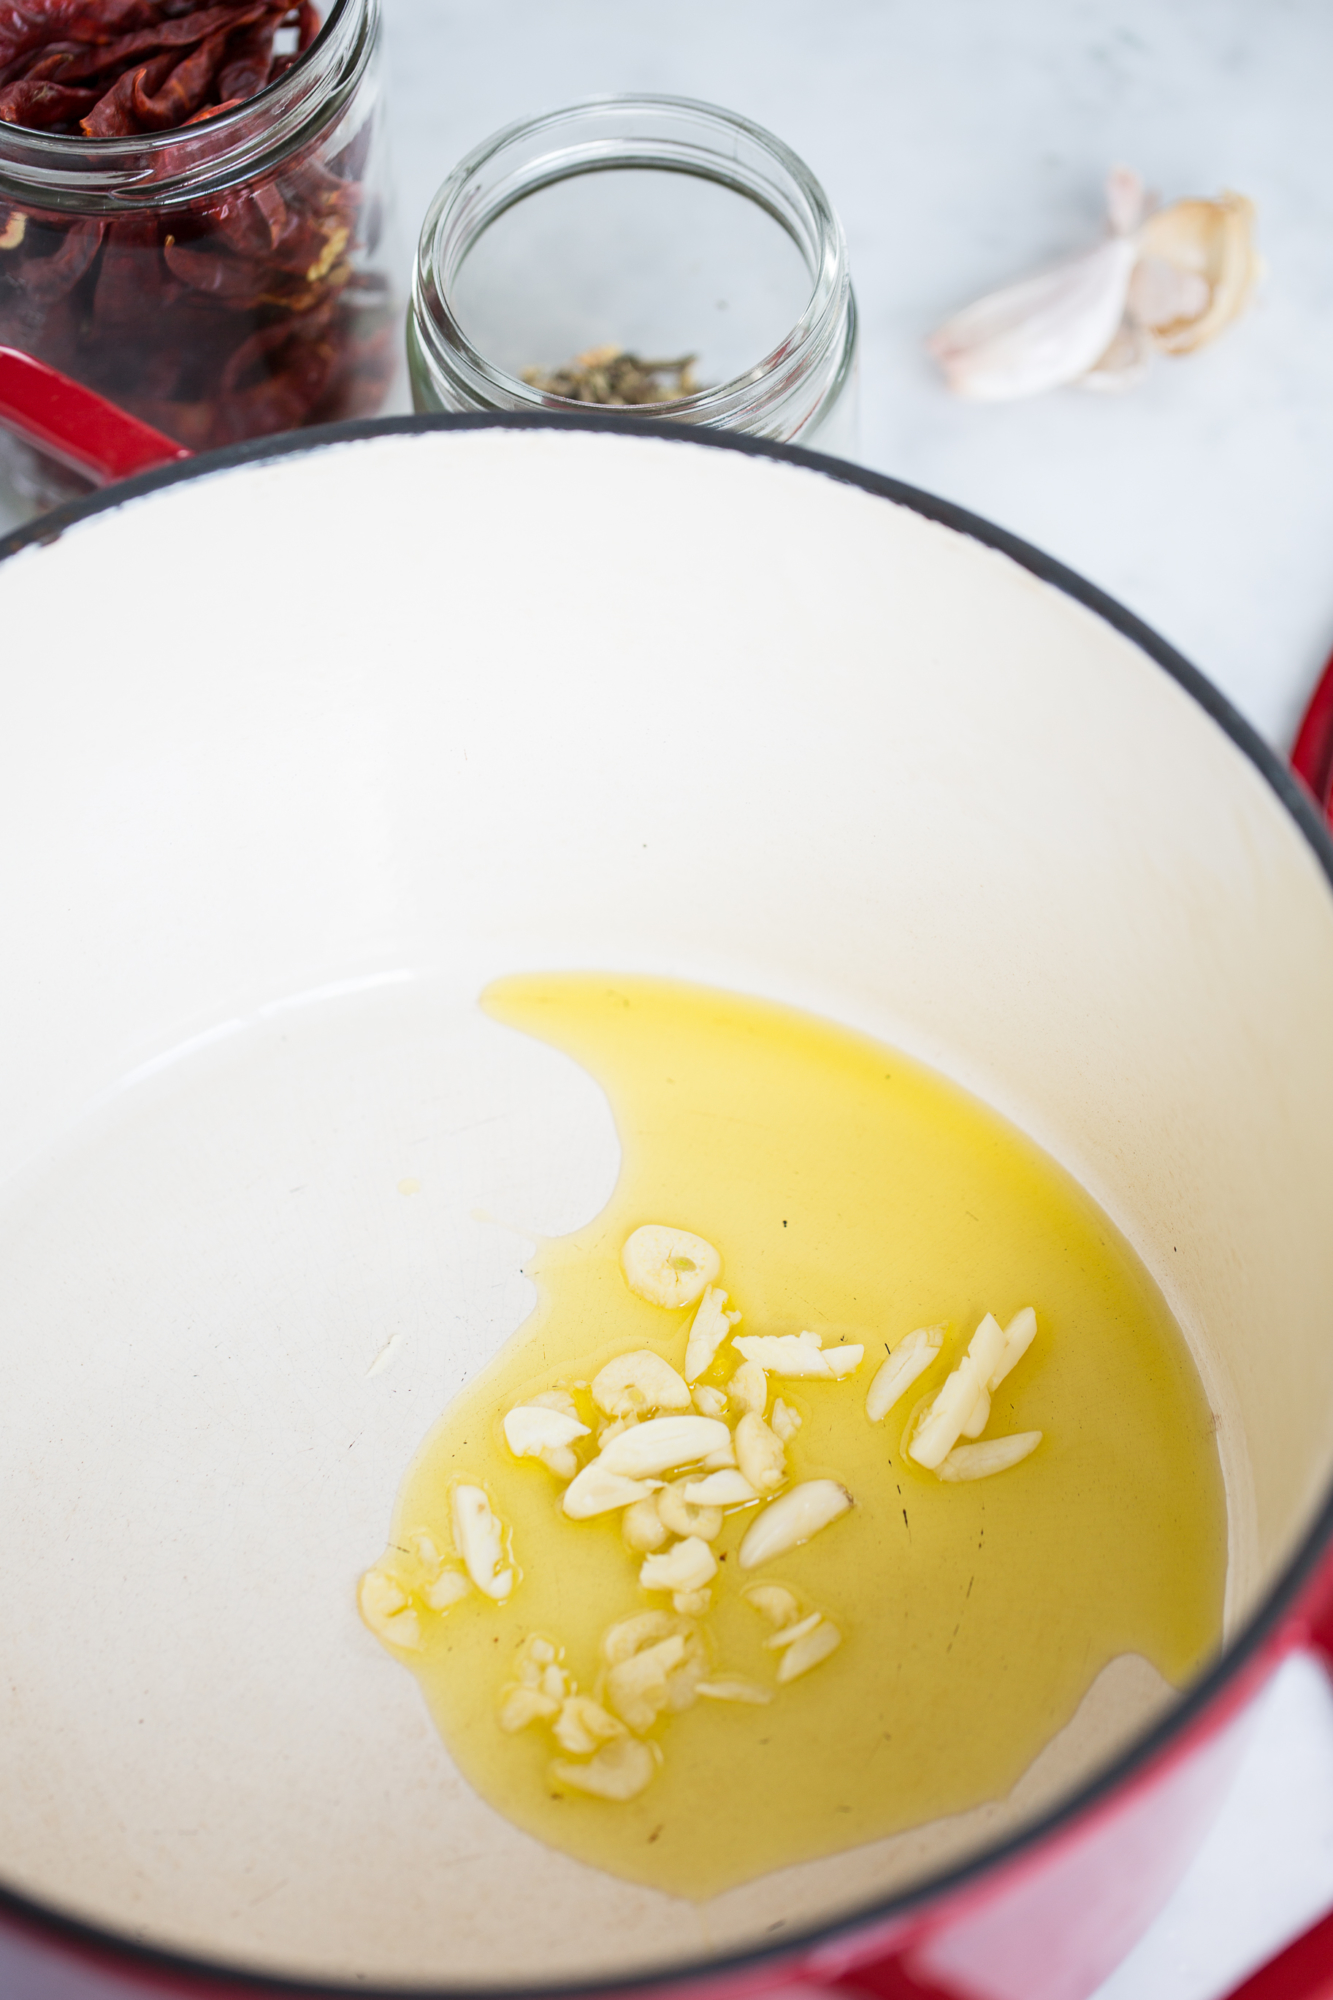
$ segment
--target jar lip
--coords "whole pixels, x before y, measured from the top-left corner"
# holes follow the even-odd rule
[[[379,0],[334,0],[318,36],[282,76],[229,111],[198,123],[157,132],[91,138],[0,123],[0,196],[31,205],[82,212],[124,212],[208,193],[273,166],[344,107],[365,71],[378,31]]]
[[[634,406],[633,414],[693,423],[723,423],[763,395],[802,376],[834,343],[852,305],[844,233],[824,189],[805,161],[785,142],[750,118],[706,101],[667,93],[606,93],[508,124],[467,153],[440,187],[422,224],[413,282],[413,313],[435,359],[468,379],[469,389],[495,394],[500,407],[579,412],[591,406],[536,387],[490,361],[470,340],[452,307],[449,289],[477,240],[508,208],[547,186],[592,172],[635,169],[679,172],[711,179],[763,207],[796,242],[810,272],[811,290],[804,309],[782,340],[741,374],[683,397]],[[726,141],[744,140],[785,179],[787,195],[794,191],[810,230],[807,245],[742,166],[735,146],[715,151],[677,137],[605,134],[537,153],[492,200],[478,199],[474,183],[485,168],[520,146],[533,146],[607,114],[642,115],[646,125],[674,117]],[[457,227],[456,253],[445,272],[439,252],[451,226]]]

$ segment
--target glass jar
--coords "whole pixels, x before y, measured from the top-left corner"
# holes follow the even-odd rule
[[[857,321],[841,227],[810,168],[779,140],[741,116],[689,99],[649,95],[600,98],[505,129],[466,157],[437,194],[420,236],[407,334],[414,403],[418,411],[568,410],[613,401],[653,416],[849,452],[854,449]],[[630,398],[620,398],[610,356],[635,356]]]
[[[195,451],[323,421],[377,412],[398,361],[388,260],[378,0],[336,0],[321,30],[312,8],[301,8],[301,24],[314,38],[303,53],[276,58],[277,79],[235,106],[174,129],[108,138],[58,135],[0,121],[0,342],[37,355]],[[5,469],[22,494],[42,506],[81,488],[77,477],[12,438],[1,438]]]

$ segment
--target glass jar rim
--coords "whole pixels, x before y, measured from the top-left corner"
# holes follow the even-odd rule
[[[0,197],[30,206],[85,215],[127,214],[195,199],[273,170],[296,149],[338,117],[356,91],[373,51],[379,26],[379,0],[336,0],[317,38],[281,77],[231,110],[199,123],[158,132],[99,138],[49,133],[0,122]]]
[[[759,397],[781,392],[820,363],[845,334],[852,303],[845,242],[840,222],[816,176],[795,151],[757,122],[706,101],[664,93],[607,93],[511,124],[484,140],[460,161],[433,199],[422,226],[413,280],[413,318],[432,358],[463,377],[471,394],[496,407],[580,411],[590,406],[537,387],[489,361],[468,337],[451,304],[450,288],[479,237],[510,207],[547,186],[593,172],[638,169],[679,172],[713,180],[764,209],[794,241],[810,272],[811,292],[804,309],[779,344],[739,376],[681,397],[634,406],[635,413],[724,426]],[[640,116],[647,127],[674,119],[700,129],[696,143],[659,132],[634,137],[591,134],[575,144],[559,144],[562,131],[609,116]],[[526,146],[534,155],[484,197],[475,184],[486,168]],[[764,180],[740,158],[743,142],[769,170]],[[700,143],[706,133],[723,143],[716,149]]]

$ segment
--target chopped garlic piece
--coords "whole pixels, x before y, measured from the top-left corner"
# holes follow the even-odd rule
[[[622,1531],[627,1547],[639,1553],[645,1553],[661,1547],[669,1538],[669,1530],[658,1511],[655,1495],[635,1501],[627,1508],[622,1519]]]
[[[633,1426],[606,1445],[593,1466],[601,1466],[605,1471],[631,1478],[644,1478],[691,1464],[724,1445],[730,1448],[731,1437],[724,1422],[693,1414],[654,1418]],[[590,1465],[580,1477],[593,1469]]]
[[[782,1627],[763,1641],[765,1649],[780,1650],[802,1638],[820,1624],[822,1614],[816,1611],[796,1622]]]
[[[734,1468],[736,1464],[735,1452],[731,1434],[728,1432],[726,1443],[708,1454],[699,1461],[700,1467],[705,1473],[716,1470]]]
[[[784,1444],[790,1441],[801,1427],[803,1421],[798,1411],[779,1397],[775,1402],[769,1426]]]
[[[419,1616],[408,1592],[389,1572],[373,1567],[362,1576],[358,1593],[358,1601],[363,1620],[376,1636],[392,1645],[409,1650],[419,1649],[421,1642]]]
[[[978,1393],[977,1400],[967,1421],[963,1426],[960,1434],[965,1438],[974,1439],[979,1437],[989,1420],[991,1409],[991,1398],[988,1390],[983,1386]]]
[[[586,1764],[571,1764],[555,1759],[550,1768],[554,1780],[590,1795],[622,1803],[637,1796],[648,1786],[655,1773],[656,1761],[650,1747],[626,1735],[604,1745]]]
[[[768,1394],[767,1376],[757,1362],[745,1360],[733,1373],[728,1383],[728,1392],[733,1403],[741,1413],[752,1412],[762,1415],[766,1406]]]
[[[685,1500],[698,1507],[718,1508],[751,1504],[758,1497],[751,1485],[738,1470],[722,1470],[711,1473],[701,1480],[685,1482],[683,1489]]]
[[[983,1478],[1007,1469],[1020,1462],[1034,1451],[1042,1439],[1042,1431],[1032,1431],[984,1441],[976,1444],[955,1446],[935,1468],[939,1479],[953,1482]]]
[[[871,1422],[882,1421],[911,1384],[932,1364],[942,1347],[945,1330],[943,1324],[914,1330],[901,1340],[875,1374],[867,1394],[866,1415]]]
[[[830,1655],[841,1642],[841,1635],[837,1627],[824,1620],[784,1652],[775,1676],[780,1685],[788,1683],[811,1669]]]
[[[563,1701],[569,1690],[568,1677],[558,1665],[550,1664],[543,1670],[540,1684],[542,1692],[558,1701]]]
[[[432,1536],[426,1530],[419,1530],[407,1537],[410,1549],[422,1566],[432,1576],[438,1575],[443,1563],[443,1559]]]
[[[537,1405],[520,1405],[509,1411],[504,1418],[503,1425],[507,1446],[516,1457],[539,1455],[544,1449],[566,1447],[577,1437],[588,1435],[588,1427],[572,1417],[560,1411]]]
[[[771,1502],[753,1522],[740,1545],[739,1560],[742,1569],[752,1569],[803,1544],[855,1504],[846,1489],[830,1478],[802,1482]]]
[[[748,1587],[744,1594],[746,1601],[772,1625],[779,1628],[787,1625],[799,1617],[799,1604],[794,1594],[782,1586],[773,1584],[758,1584]]]
[[[446,1611],[468,1594],[472,1586],[469,1578],[462,1570],[446,1568],[422,1590],[423,1600],[430,1609],[441,1613]]]
[[[599,1449],[633,1427],[639,1419],[633,1415],[627,1415],[612,1420],[600,1426],[597,1435],[597,1441]]]
[[[543,1448],[537,1455],[540,1461],[557,1477],[566,1482],[571,1481],[578,1471],[578,1460],[572,1449],[567,1446]]]
[[[707,1541],[695,1534],[678,1542],[664,1554],[647,1554],[640,1569],[639,1582],[644,1589],[693,1592],[706,1586],[717,1573],[717,1561]]]
[[[760,1705],[769,1703],[773,1699],[771,1691],[738,1675],[718,1675],[697,1683],[696,1692],[705,1698],[722,1701]]]
[[[536,1634],[531,1634],[517,1650],[515,1669],[520,1684],[529,1687],[539,1687],[546,1668],[557,1662],[557,1650],[551,1642]]]
[[[679,1636],[683,1643],[690,1629],[679,1619],[657,1609],[634,1614],[610,1627],[602,1638],[602,1654],[608,1665],[615,1666],[628,1659],[645,1647],[668,1637]]]
[[[717,1276],[722,1263],[718,1252],[705,1240],[689,1232],[659,1224],[647,1224],[633,1231],[621,1249],[621,1266],[631,1290],[652,1303],[671,1309],[692,1305]]]
[[[515,1733],[537,1720],[546,1720],[558,1714],[561,1704],[542,1690],[521,1685],[509,1685],[502,1693],[498,1714],[499,1727],[507,1733]]]
[[[727,1394],[719,1388],[697,1384],[692,1391],[693,1403],[700,1413],[709,1417],[718,1418],[722,1416],[727,1408],[728,1400]]]
[[[936,1470],[961,1437],[978,1437],[990,1414],[990,1387],[1003,1380],[1011,1365],[1009,1336],[989,1312],[979,1323],[964,1355],[924,1413],[906,1447],[909,1457],[928,1469]],[[1013,1346],[1014,1362],[1021,1358],[1035,1331],[1035,1314],[1030,1326],[1023,1313],[1012,1323],[1015,1330]]]
[[[693,1503],[688,1499],[685,1483],[664,1486],[656,1496],[655,1502],[660,1519],[666,1528],[680,1537],[698,1536],[709,1542],[715,1539],[722,1527],[723,1517],[720,1506],[708,1503]]]
[[[558,1388],[542,1392],[526,1399],[527,1406],[546,1408],[558,1411],[578,1422],[578,1411],[573,1397],[568,1390]]]
[[[786,1476],[785,1452],[781,1441],[759,1415],[749,1411],[740,1421],[736,1429],[734,1441],[737,1459],[742,1475],[758,1495],[771,1494],[782,1484]]]
[[[841,1379],[855,1370],[864,1356],[864,1346],[859,1344],[841,1344],[824,1350],[818,1335],[807,1330],[796,1335],[774,1336],[753,1336],[735,1340],[735,1345],[744,1356],[769,1372],[786,1378]]]
[[[585,1519],[629,1505],[655,1492],[660,1482],[631,1479],[609,1471],[598,1458],[584,1468],[569,1485],[563,1497],[563,1510],[571,1519]]]
[[[1004,1331],[1004,1347],[1000,1359],[989,1380],[989,1391],[993,1394],[1031,1345],[1037,1331],[1037,1319],[1034,1309],[1028,1307],[1021,1310],[1009,1323]]]
[[[702,1617],[711,1609],[712,1593],[707,1587],[695,1590],[674,1592],[672,1600],[673,1607],[676,1612],[693,1617]]]
[[[671,1673],[684,1662],[687,1639],[678,1633],[641,1649],[612,1666],[606,1677],[605,1691],[608,1704],[633,1730],[642,1731],[651,1727],[669,1700]]]
[[[574,1694],[565,1699],[552,1730],[561,1748],[573,1755],[587,1755],[596,1751],[601,1744],[624,1734],[624,1725],[590,1697]]]
[[[464,1484],[454,1487],[451,1497],[451,1511],[454,1541],[474,1584],[486,1595],[498,1602],[510,1595],[515,1580],[512,1568],[504,1567],[503,1527],[493,1512],[488,1497],[480,1487]]]
[[[604,1366],[593,1379],[590,1392],[597,1407],[610,1417],[630,1417],[650,1409],[667,1410],[690,1409],[691,1403],[690,1390],[681,1375],[654,1350],[643,1348],[618,1356]]]
[[[689,1333],[685,1364],[685,1378],[691,1383],[709,1367],[721,1345],[742,1316],[739,1311],[725,1312],[727,1292],[710,1285],[705,1289]]]

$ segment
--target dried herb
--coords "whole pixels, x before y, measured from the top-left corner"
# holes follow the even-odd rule
[[[0,198],[0,341],[37,355],[195,450],[376,409],[394,368],[386,284],[364,266],[379,231],[378,209],[362,185],[371,133],[368,125],[333,155],[317,140],[264,176],[193,202],[83,219]],[[89,140],[191,128],[238,106],[280,77],[315,42],[322,19],[309,0],[245,0],[191,9],[187,0],[7,0],[0,8],[0,124]]]
[[[543,393],[582,403],[621,407],[675,402],[696,393],[700,386],[693,377],[694,354],[675,360],[647,360],[611,344],[588,350],[563,367],[549,372],[534,367],[524,371],[523,380]]]

